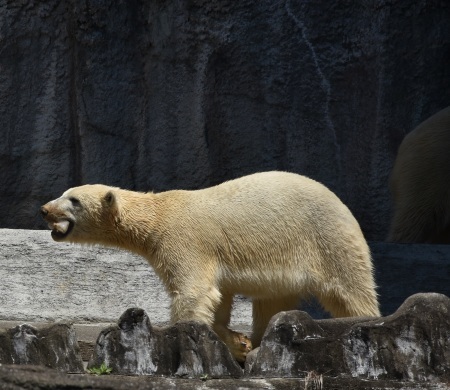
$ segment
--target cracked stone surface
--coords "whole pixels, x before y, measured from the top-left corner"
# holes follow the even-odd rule
[[[450,379],[450,298],[440,294],[417,294],[407,299],[403,305],[393,315],[373,321],[355,324],[344,337],[344,356],[353,377],[377,379],[382,378],[416,381],[432,381],[441,378]]]

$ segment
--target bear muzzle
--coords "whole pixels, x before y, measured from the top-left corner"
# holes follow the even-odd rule
[[[40,208],[40,212],[43,218],[47,223],[49,228],[52,230],[51,234],[53,239],[56,241],[63,239],[70,234],[74,226],[74,222],[70,219],[63,215],[59,215],[53,212],[52,212],[51,208],[48,203]]]

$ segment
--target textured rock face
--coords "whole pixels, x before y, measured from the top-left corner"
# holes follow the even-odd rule
[[[171,327],[160,329],[152,327],[146,313],[141,309],[128,309],[121,317],[117,327],[112,327],[102,331],[97,341],[93,357],[89,363],[89,367],[98,367],[104,363],[117,374],[159,375],[194,378],[199,378],[205,375],[212,378],[241,377],[243,372],[226,347],[206,325],[195,323],[178,323]]]
[[[313,371],[319,374],[349,376],[364,379],[385,379],[405,381],[446,381],[450,380],[450,298],[440,294],[417,294],[407,299],[394,315],[371,320],[358,318],[314,321],[304,312],[283,312],[273,317],[267,329],[258,352],[253,355],[247,365],[247,373],[252,376],[276,377],[280,375],[287,377],[297,377]]]
[[[246,363],[245,373],[248,377],[279,378],[304,378],[308,373],[317,377],[342,377],[375,380],[392,380],[418,382],[444,382],[450,380],[450,298],[444,295],[430,293],[411,296],[393,315],[376,319],[357,318],[314,320],[306,313],[299,311],[282,312],[274,316],[270,322],[259,348],[252,352]],[[145,312],[141,309],[129,309],[122,316],[117,327],[106,329],[100,334],[89,366],[96,367],[104,363],[119,374],[159,375],[181,377],[198,378],[205,375],[214,378],[241,377],[242,371],[223,344],[212,331],[205,326],[197,323],[180,323],[164,329],[153,328]]]
[[[374,321],[354,325],[344,338],[344,356],[352,376],[371,379],[386,378],[415,381],[435,380],[440,377],[450,379],[450,298],[439,294],[418,294],[407,299],[397,312],[390,316]]]
[[[80,354],[76,336],[73,327],[63,324],[57,324],[40,329],[24,324],[11,329],[0,332],[0,364],[40,365],[56,369],[60,371],[75,373],[80,373],[84,372],[83,365]]]
[[[383,239],[387,230],[389,207],[387,179],[398,146],[404,135],[423,120],[448,104],[450,99],[449,34],[450,5],[444,2],[422,0],[413,2],[363,1],[354,6],[343,0],[335,1],[296,2],[203,0],[152,2],[138,0],[119,2],[109,0],[29,2],[10,1],[0,7],[0,127],[2,131],[0,142],[0,227],[42,227],[36,212],[39,206],[71,186],[82,183],[97,182],[141,190],[202,187],[259,170],[282,169],[305,174],[325,183],[352,209],[369,239]]]
[[[331,376],[337,376],[348,372],[343,357],[343,349],[341,339],[342,334],[356,322],[361,321],[361,318],[324,320],[322,324],[312,319],[307,313],[300,311],[290,311],[281,313],[273,317],[266,331],[259,349],[246,363],[246,371],[251,376],[276,377],[304,377],[309,372],[325,373]]]
[[[446,389],[450,379],[450,298],[440,294],[417,294],[407,299],[397,312],[390,316],[375,319],[361,318],[314,320],[302,311],[282,312],[273,317],[265,334],[260,348],[252,351],[244,371],[237,364],[226,347],[209,328],[202,324],[190,322],[181,323],[165,328],[153,328],[143,309],[129,309],[120,317],[118,325],[101,331],[88,367],[98,367],[105,363],[116,375],[139,375],[141,379],[127,377],[123,380],[116,377],[102,383],[78,376],[72,378],[29,366],[33,364],[55,368],[59,371],[81,373],[83,369],[73,328],[64,324],[35,328],[25,325],[0,332],[0,385],[1,389],[62,387],[79,388],[128,388],[122,383],[135,383],[136,388],[232,388],[285,388],[318,389],[322,388],[345,389],[393,388],[400,389]],[[147,383],[144,378],[149,376],[156,379]],[[190,378],[193,380],[179,382],[180,378]],[[3,384],[15,383],[17,387],[7,386]],[[31,368],[18,368],[24,364]]]

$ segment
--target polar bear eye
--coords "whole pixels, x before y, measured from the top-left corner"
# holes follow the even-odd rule
[[[81,205],[80,201],[77,198],[73,197],[69,197],[69,199],[73,206],[77,207],[81,206]]]

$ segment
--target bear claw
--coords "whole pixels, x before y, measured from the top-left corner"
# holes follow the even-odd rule
[[[250,339],[246,335],[237,332],[233,332],[234,340],[232,347],[231,345],[231,350],[232,354],[236,360],[240,363],[244,363],[246,359],[247,355],[252,349],[252,344]]]

